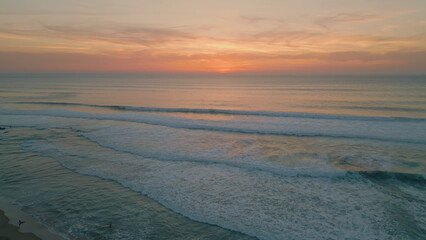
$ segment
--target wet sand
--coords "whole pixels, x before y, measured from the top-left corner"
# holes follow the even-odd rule
[[[9,219],[5,216],[3,211],[1,209],[0,211],[0,240],[40,240],[42,239],[37,237],[37,236],[32,233],[25,233],[19,232],[19,228],[13,225],[9,224]]]
[[[57,235],[49,231],[45,226],[40,223],[33,217],[21,211],[19,207],[5,202],[0,202],[0,240],[65,240]],[[19,219],[25,222],[18,228]]]

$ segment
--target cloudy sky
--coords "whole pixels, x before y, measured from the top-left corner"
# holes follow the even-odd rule
[[[0,5],[0,72],[63,71],[100,72],[219,72],[330,73],[426,73],[426,0],[296,0],[94,0],[1,0]]]

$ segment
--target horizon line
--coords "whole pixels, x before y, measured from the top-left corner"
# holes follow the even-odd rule
[[[185,76],[192,75],[196,76],[199,75],[234,76],[422,76],[426,75],[426,72],[401,72],[397,73],[381,72],[376,72],[368,73],[364,72],[352,73],[354,72],[348,73],[336,72],[332,73],[328,72],[308,72],[310,73],[302,72],[209,72],[179,71],[161,71],[156,72],[154,71],[150,72],[140,71],[13,71],[1,72],[0,70],[0,76],[5,75],[20,75],[18,74],[26,75],[30,74],[41,75],[45,74],[47,75],[62,74],[66,74],[70,75],[75,74],[100,75],[106,74],[117,75],[180,75]]]

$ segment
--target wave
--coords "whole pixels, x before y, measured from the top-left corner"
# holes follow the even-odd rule
[[[412,108],[394,107],[379,107],[361,106],[342,106],[337,108],[341,108],[346,109],[344,108],[351,109],[367,110],[382,111],[391,111],[408,112],[414,112],[425,113],[426,111],[426,109],[424,108]]]
[[[361,174],[361,175],[370,179],[383,180],[396,180],[410,184],[417,184],[422,186],[426,186],[426,176],[421,174],[403,173],[398,172],[380,171],[360,171],[355,173]]]
[[[99,141],[103,137],[94,137],[90,134],[82,134],[80,136],[91,142],[92,142],[103,148],[110,149],[114,151],[130,154],[141,157],[160,161],[171,162],[181,162],[200,163],[210,165],[221,165],[229,167],[241,169],[250,172],[257,171],[264,172],[283,177],[298,177],[321,178],[340,178],[349,177],[355,174],[358,174],[369,179],[386,180],[396,180],[412,184],[418,184],[426,187],[426,175],[412,173],[408,173],[384,171],[347,171],[334,168],[332,169],[321,169],[319,168],[315,169],[303,167],[292,167],[286,166],[268,165],[256,163],[250,163],[229,161],[223,160],[205,159],[186,157],[177,157],[173,155],[167,155],[166,157],[162,157],[156,154],[144,153],[126,150],[124,150],[118,147],[114,147]]]
[[[78,135],[104,149],[109,149],[119,153],[128,154],[146,159],[163,162],[188,163],[203,164],[208,165],[221,166],[239,169],[248,172],[265,172],[280,177],[291,178],[295,177],[300,178],[351,178],[355,176],[361,176],[368,179],[381,180],[379,181],[396,180],[406,183],[410,185],[418,185],[426,188],[426,175],[423,174],[376,170],[361,170],[357,171],[353,170],[343,170],[335,168],[331,169],[323,168],[317,168],[295,167],[272,165],[266,165],[263,163],[249,163],[229,161],[225,160],[223,161],[211,159],[199,159],[188,157],[183,158],[170,155],[164,157],[155,154],[134,152],[111,146],[101,143],[98,139],[86,134]],[[28,150],[31,149],[32,151],[41,152],[46,151],[45,146],[51,144],[43,144],[44,147],[38,147],[34,148],[34,143],[30,142],[22,145]],[[79,154],[61,150],[59,147],[54,149],[64,154],[68,154],[71,156],[79,156]],[[53,146],[48,146],[47,149],[49,149]]]
[[[385,117],[363,116],[343,115],[327,114],[292,112],[263,111],[230,110],[226,109],[209,109],[187,108],[172,108],[150,107],[121,106],[119,105],[101,105],[77,103],[59,102],[12,102],[15,104],[25,104],[48,105],[71,106],[76,106],[98,108],[127,111],[140,112],[176,113],[186,113],[209,114],[237,115],[248,116],[282,117],[286,118],[289,117],[301,118],[320,119],[330,119],[349,120],[372,121],[426,121],[426,119],[422,118],[394,117]]]
[[[392,184],[389,189],[393,189],[394,183],[393,175],[403,179],[425,179],[420,175],[386,172],[347,172],[341,177],[312,178],[308,175],[286,176],[277,177],[269,174],[263,174],[257,170],[242,171],[237,168],[219,164],[208,165],[188,162],[166,162],[98,148],[78,138],[71,140],[61,140],[57,142],[30,142],[24,145],[25,149],[43,153],[55,159],[64,166],[78,173],[113,180],[128,188],[146,195],[170,209],[194,220],[216,225],[263,239],[310,239],[315,238],[328,239],[340,236],[356,239],[367,239],[373,236],[380,239],[407,239],[385,229],[396,229],[392,222],[393,215],[376,206],[396,205],[406,215],[413,217],[421,217],[420,213],[424,212],[423,187],[398,185],[402,190],[412,191],[412,194],[400,193],[396,195],[388,192],[365,180],[363,175],[382,179]],[[422,222],[410,225],[414,229],[424,223]]]
[[[331,170],[327,169],[319,170],[311,170],[307,168],[299,167],[282,167],[275,165],[269,165],[252,162],[243,162],[224,160],[220,160],[200,158],[195,158],[188,156],[182,157],[171,155],[161,156],[157,154],[144,152],[144,153],[126,150],[99,142],[100,138],[94,137],[90,134],[82,134],[81,136],[103,148],[111,149],[117,152],[126,153],[145,158],[166,162],[182,162],[195,163],[209,165],[219,165],[244,170],[248,172],[254,172],[258,171],[262,172],[266,172],[270,174],[285,177],[311,177],[315,178],[330,177],[343,177],[348,172],[336,169]]]
[[[426,144],[426,127],[424,122],[406,122],[374,121],[376,122],[341,119],[322,119],[288,118],[281,119],[271,118],[264,118],[260,120],[234,120],[230,121],[226,120],[217,121],[209,120],[189,119],[172,116],[144,113],[100,114],[80,112],[76,112],[64,110],[2,110],[0,114],[5,115],[27,115],[99,120],[108,120],[130,122],[141,123],[175,128],[197,130],[214,131],[234,133],[276,135],[308,137],[358,138],[374,140]]]

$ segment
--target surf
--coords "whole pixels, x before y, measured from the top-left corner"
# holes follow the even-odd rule
[[[189,119],[176,116],[165,115],[149,113],[115,113],[107,114],[79,112],[64,110],[19,110],[1,109],[0,115],[17,115],[38,116],[101,120],[111,120],[116,121],[140,123],[183,129],[249,134],[278,135],[290,136],[313,137],[350,138],[368,139],[372,140],[402,142],[420,144],[426,144],[426,121],[405,122],[393,121],[369,121],[349,119],[335,119],[319,118],[319,119],[292,117],[280,118],[270,117],[248,118],[235,119],[231,121],[227,120],[217,120]]]

